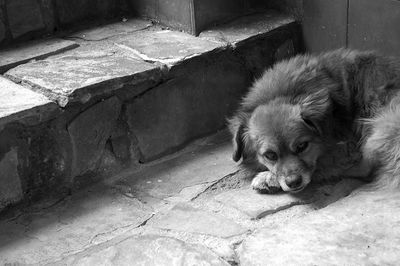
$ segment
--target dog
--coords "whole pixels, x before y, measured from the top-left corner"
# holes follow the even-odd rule
[[[240,169],[248,176],[253,177],[252,188],[263,193],[274,193],[281,191],[295,193],[304,189],[310,182],[342,176],[360,178],[380,186],[395,187],[400,186],[400,59],[393,57],[386,57],[374,52],[362,52],[345,48],[317,55],[300,55],[277,63],[271,68],[266,70],[260,78],[254,82],[249,91],[244,97],[237,111],[232,118],[228,120],[229,128],[233,136],[233,160],[240,163]]]

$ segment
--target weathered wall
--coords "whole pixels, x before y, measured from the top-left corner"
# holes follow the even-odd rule
[[[0,45],[8,44],[15,41],[24,40],[41,37],[48,34],[53,34],[72,25],[77,25],[84,20],[95,19],[100,20],[113,18],[125,8],[124,0],[29,0],[0,0]]]
[[[383,0],[379,1],[369,0],[335,0],[331,1],[317,0],[308,0],[304,2],[304,9],[303,30],[305,45],[308,51],[315,52],[319,52],[342,47],[348,47],[363,50],[376,50],[388,55],[400,56],[400,32],[399,28],[400,22],[400,1],[394,0]]]

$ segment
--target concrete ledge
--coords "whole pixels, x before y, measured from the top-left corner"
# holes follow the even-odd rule
[[[275,62],[298,52],[301,48],[298,25],[289,17],[272,12],[242,18],[227,25],[211,29],[197,37],[183,33],[166,30],[142,20],[132,32],[124,23],[72,34],[75,49],[49,56],[43,52],[45,58],[28,62],[24,59],[15,60],[19,65],[8,70],[0,80],[5,96],[1,101],[3,114],[0,118],[0,173],[10,172],[8,176],[17,176],[20,180],[22,197],[0,196],[3,207],[21,201],[26,202],[51,192],[59,195],[73,186],[97,180],[128,167],[153,160],[176,151],[194,139],[215,132],[225,126],[225,120],[231,113],[255,77]],[[13,51],[6,51],[3,56],[11,59]],[[0,176],[0,186],[8,180]]]

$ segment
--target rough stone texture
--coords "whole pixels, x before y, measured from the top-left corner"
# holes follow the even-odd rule
[[[273,30],[288,24],[294,22],[293,18],[287,15],[281,14],[273,11],[269,11],[269,12],[247,16],[237,19],[230,23],[220,25],[209,29],[201,33],[199,36],[206,39],[233,44],[238,44],[243,41],[256,36],[267,33]]]
[[[239,250],[241,265],[366,265],[396,265],[399,259],[400,249],[400,223],[399,206],[400,194],[396,191],[380,191],[376,192],[370,191],[354,195],[325,208],[283,226],[261,229],[244,241]]]
[[[22,122],[26,120],[37,122],[40,122],[47,118],[56,112],[58,108],[56,104],[52,102],[44,96],[16,84],[0,76],[0,126],[13,121]]]
[[[0,211],[5,207],[13,203],[15,203],[21,200],[23,196],[20,179],[17,168],[18,166],[17,149],[13,148],[0,159]]]
[[[279,46],[275,53],[275,57],[276,61],[280,61],[284,59],[289,58],[294,55],[295,55],[296,51],[295,46],[293,42],[294,41],[290,39],[288,40],[287,40]]]
[[[198,209],[186,203],[178,203],[175,207],[165,214],[158,215],[151,221],[150,225],[155,227],[169,230],[182,231],[200,234],[210,235],[225,238],[231,237],[243,234],[248,231],[233,221],[214,213]]]
[[[190,140],[215,131],[225,126],[227,117],[236,107],[238,100],[250,84],[249,72],[229,53],[216,53],[197,60],[193,59],[188,63],[174,67],[174,78],[153,89],[127,106],[127,112],[128,122],[132,132],[136,135],[139,142],[139,147],[144,157],[142,161],[148,161],[179,148]]]
[[[82,39],[86,41],[99,41],[104,40],[120,35],[126,35],[130,34],[134,32],[143,30],[153,25],[151,21],[139,19],[130,19],[125,22],[121,22],[109,24],[93,28],[80,31],[71,35],[70,38]]]
[[[218,256],[206,248],[199,245],[188,244],[175,238],[156,236],[151,236],[133,237],[122,241],[114,246],[107,247],[96,251],[88,255],[82,254],[68,258],[60,262],[52,265],[141,265],[169,265],[173,266],[188,265],[209,265],[228,266],[229,264],[220,259]]]
[[[209,185],[234,171],[235,163],[230,159],[232,151],[231,145],[228,141],[229,136],[227,132],[222,132],[214,136],[210,137],[205,141],[196,142],[187,149],[179,153],[179,156],[171,158],[162,163],[153,165],[151,164],[143,169],[130,173],[125,174],[120,183],[128,187],[132,191],[141,192],[154,198],[171,200],[172,201],[179,201],[185,198],[189,200],[197,195],[205,189],[202,185]]]
[[[0,18],[0,43],[5,39],[6,35],[6,29],[4,24],[2,20]],[[1,12],[0,10],[0,14],[1,16]]]
[[[115,0],[98,0],[94,1],[88,0],[71,0],[67,1],[61,0],[55,0],[56,8],[61,24],[72,24],[91,17],[105,18],[109,16],[112,16],[115,11]]]
[[[6,3],[7,12],[8,20],[13,38],[16,38],[32,31],[40,30],[44,28],[45,26],[43,22],[42,16],[40,8],[38,1],[26,0],[7,0]]]
[[[115,90],[127,84],[134,84],[142,82],[147,79],[159,79],[161,74],[160,69],[154,65],[117,54],[116,49],[108,49],[102,50],[95,47],[86,47],[83,49],[77,49],[60,57],[46,59],[42,61],[32,62],[19,66],[6,72],[6,76],[14,80],[26,83],[58,102],[59,106],[65,106],[70,102],[87,102],[94,96],[110,93]]]
[[[317,209],[322,208],[350,194],[355,188],[359,187],[363,183],[357,180],[351,179],[345,179],[335,184],[317,185],[312,185],[299,193],[293,194],[284,193],[278,194],[259,194],[249,187],[239,189],[229,190],[216,195],[214,199],[226,206],[230,206],[246,214],[252,219],[260,219],[266,216],[270,215],[297,205],[302,205],[309,204]]]
[[[46,30],[47,32],[52,33],[57,31],[58,29],[58,23],[55,18],[56,18],[56,11],[54,7],[54,1],[52,0],[39,0],[39,1],[41,8],[43,20],[44,25],[45,23]]]
[[[53,261],[66,255],[78,252],[122,234],[138,226],[151,217],[152,210],[137,200],[126,197],[113,190],[108,189],[101,186],[97,186],[80,192],[69,198],[57,204],[40,205],[28,211],[23,211],[12,219],[0,221],[0,229],[1,249],[0,264],[14,263],[27,264],[43,264],[49,260]]]
[[[296,195],[284,193],[284,194],[269,195],[267,194],[260,194],[250,188],[235,190],[231,190],[222,193],[216,196],[215,200],[224,204],[225,205],[233,207],[245,213],[253,219],[258,219],[263,217],[291,207],[295,205],[307,204],[311,202],[313,195],[309,193],[296,194]]]
[[[51,55],[57,54],[77,47],[78,46],[75,42],[66,40],[56,39],[49,39],[51,40],[38,41],[22,45],[23,46],[12,47],[12,49],[2,50],[0,52],[0,73],[3,73],[12,68],[18,65],[23,64],[33,59],[43,59]]]
[[[103,153],[106,142],[110,137],[113,130],[116,126],[116,123],[121,110],[121,104],[117,97],[113,97],[96,104],[77,116],[68,126],[68,131],[71,137],[73,155],[72,168],[72,177],[78,176],[95,169],[97,164]]]
[[[166,30],[161,30],[159,31],[144,31],[133,34],[124,39],[119,41],[119,47],[124,48],[146,61],[153,62],[160,62],[166,64],[172,65],[184,60],[213,50],[222,46],[221,43],[206,41],[182,32]]]

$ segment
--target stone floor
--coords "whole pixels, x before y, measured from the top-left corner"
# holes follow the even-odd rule
[[[300,194],[261,195],[249,189],[249,181],[237,174],[234,164],[231,160],[231,148],[228,134],[224,130],[216,135],[196,141],[180,152],[158,161],[145,165],[139,170],[128,170],[101,183],[89,187],[60,200],[41,202],[27,209],[16,209],[6,212],[0,219],[0,265],[36,264],[41,265],[353,265],[397,265],[400,258],[400,194],[388,191],[366,191],[358,188],[362,183],[350,179],[328,184],[315,184]]]

